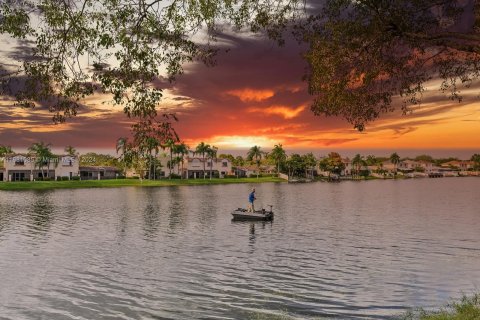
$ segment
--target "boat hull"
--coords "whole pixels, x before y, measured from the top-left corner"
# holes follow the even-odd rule
[[[246,220],[255,221],[269,221],[273,220],[274,216],[274,212],[264,211],[257,211],[253,213],[249,212],[245,210],[236,210],[231,213],[233,214],[232,215],[234,220],[241,220],[248,221]]]

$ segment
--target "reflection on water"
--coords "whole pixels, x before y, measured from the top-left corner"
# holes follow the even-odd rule
[[[54,213],[54,209],[53,205],[51,201],[51,192],[36,192],[33,203],[31,212],[28,213],[31,223],[28,224],[29,230],[32,235],[36,234],[39,235],[46,235],[53,218],[52,216]]]
[[[251,185],[240,185],[148,188],[93,189],[20,192],[0,192],[0,319],[7,319],[200,319],[249,319],[253,314],[285,312],[299,318],[335,317],[341,319],[384,319],[396,316],[411,306],[433,307],[480,287],[480,217],[478,213],[480,178],[420,180],[298,184],[264,184],[256,186],[259,207],[274,204],[275,222],[232,222],[230,212],[235,208],[244,206]]]

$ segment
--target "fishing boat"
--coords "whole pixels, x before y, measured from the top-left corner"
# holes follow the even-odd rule
[[[255,212],[248,212],[248,210],[243,208],[239,208],[233,211],[232,214],[234,220],[244,220],[265,221],[269,221],[273,220],[274,216],[274,214],[272,210],[272,206],[270,206],[270,210],[269,211],[264,209],[253,211]]]

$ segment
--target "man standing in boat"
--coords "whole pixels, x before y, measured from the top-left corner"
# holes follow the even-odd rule
[[[254,209],[254,201],[256,200],[255,193],[255,188],[253,188],[252,191],[249,196],[249,205],[248,212],[252,212],[252,214],[255,210]]]

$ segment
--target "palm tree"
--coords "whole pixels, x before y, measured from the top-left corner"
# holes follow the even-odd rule
[[[271,153],[270,152],[270,157],[274,159],[277,169],[277,174],[281,173],[280,172],[280,167],[281,163],[285,162],[285,161],[287,158],[286,153],[282,146],[282,144],[277,144],[279,145],[275,145]]]
[[[174,140],[169,138],[168,140],[167,138],[165,145],[164,143],[164,147],[169,149],[170,159],[169,164],[171,164],[167,167],[169,167],[169,179],[171,179],[172,169],[173,163],[174,165],[173,158],[173,154],[175,146],[175,142]]]
[[[40,169],[42,174],[42,178],[46,177],[43,170],[44,166],[47,166],[47,176],[49,175],[48,174],[51,158],[52,160],[53,154],[50,149],[51,145],[50,144],[46,144],[43,142],[39,142],[33,144],[28,148],[29,152],[35,154],[35,162],[34,166],[39,168]]]
[[[474,170],[479,170],[480,168],[480,154],[473,154],[470,159],[474,164]]]
[[[307,179],[308,177],[308,170],[313,171],[313,169],[316,165],[317,164],[317,160],[313,154],[314,153],[308,153],[302,157],[305,167],[305,175]],[[313,177],[313,174],[312,175]]]
[[[73,156],[77,155],[77,151],[73,146],[69,145],[65,147],[64,150],[67,154],[67,155],[72,156]]]
[[[188,156],[190,149],[190,147],[183,142],[179,145],[179,150],[178,148],[179,154],[180,154],[182,159],[181,166],[181,175],[183,179],[183,177],[185,156],[187,156],[187,166],[188,164]],[[188,177],[188,171],[186,177],[187,179]]]
[[[160,144],[156,137],[151,136],[146,139],[145,143],[147,152],[148,150],[149,166],[149,179],[151,179],[152,177],[152,168],[153,170],[153,179],[155,180],[156,178],[156,174],[157,164],[156,159],[159,151],[160,145]],[[151,153],[156,152],[153,154]]]
[[[356,154],[354,158],[352,160],[352,164],[355,168],[356,175],[358,176],[360,170],[359,169],[362,164],[363,160],[363,158],[360,154]]]
[[[249,151],[247,157],[250,161],[253,161],[254,158],[257,165],[257,178],[258,180],[259,172],[260,160],[261,160],[263,153],[261,150],[262,149],[258,146],[253,146]]]
[[[390,155],[390,161],[393,165],[394,163],[394,172],[396,176],[397,170],[397,165],[399,164],[400,160],[400,156],[395,152]]]
[[[218,148],[214,146],[210,146],[212,147],[208,148],[207,153],[208,159],[209,157],[211,161],[210,170],[210,179],[212,179],[212,178],[213,160],[217,158],[217,154]]]
[[[129,165],[131,165],[132,161],[132,157],[129,149],[129,145],[128,138],[122,137],[117,140],[116,145],[116,149],[117,155],[120,151],[120,157],[119,155],[120,160],[123,165],[123,172],[125,176],[126,174],[126,170]]]
[[[3,157],[8,154],[13,153],[13,151],[11,147],[10,146],[6,146],[0,145],[0,157]]]
[[[208,151],[210,149],[210,145],[206,144],[203,142],[202,142],[196,147],[195,152],[195,154],[200,154],[202,155],[203,167],[203,177],[205,180],[205,155]]]
[[[373,166],[378,164],[378,159],[376,157],[372,155],[368,155],[366,159],[366,162],[368,166]]]
[[[175,145],[173,149],[175,154],[177,155],[177,163],[180,163],[181,165],[181,170],[180,175],[183,180],[184,162],[184,158],[186,154],[187,156],[189,152],[189,148],[183,141],[182,143]]]

